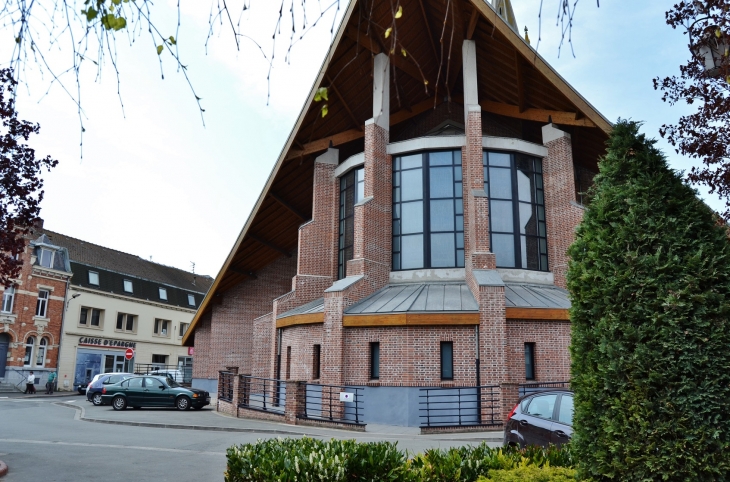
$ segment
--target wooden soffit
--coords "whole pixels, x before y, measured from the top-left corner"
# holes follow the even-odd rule
[[[397,313],[393,314],[351,315],[343,315],[343,327],[371,327],[394,326],[442,326],[465,325],[479,325],[479,313]]]
[[[506,307],[506,319],[545,320],[566,321],[570,321],[569,310],[567,309],[555,308],[532,308],[510,307]]]
[[[318,313],[309,313],[290,316],[276,320],[276,328],[281,328],[300,325],[319,324],[324,323],[324,315],[323,311]]]

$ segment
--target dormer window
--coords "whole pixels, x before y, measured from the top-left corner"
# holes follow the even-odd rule
[[[88,281],[90,285],[93,285],[98,286],[99,284],[99,276],[98,272],[90,271],[88,273]]]
[[[191,306],[195,306],[195,296],[191,294],[188,294],[188,304]]]
[[[167,300],[167,292],[166,288],[159,287],[159,296],[160,300],[168,301]]]
[[[43,248],[40,248],[38,259],[38,264],[43,267],[52,268],[53,264],[53,258],[54,252],[51,250]]]
[[[133,284],[131,280],[126,280],[125,278],[124,283],[124,291],[128,293],[133,293]]]

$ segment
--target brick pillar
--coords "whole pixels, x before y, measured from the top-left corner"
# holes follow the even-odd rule
[[[515,383],[502,383],[500,386],[501,416],[502,424],[506,424],[508,415],[517,403],[519,399],[519,384]]]
[[[297,423],[297,416],[303,412],[306,401],[306,381],[302,381],[286,380],[286,384],[285,419],[285,423],[296,425]]]
[[[548,149],[548,156],[543,159],[543,172],[545,191],[545,202],[549,268],[554,275],[555,285],[566,289],[566,282],[565,278],[568,260],[567,251],[574,239],[575,229],[582,219],[584,210],[575,203],[575,181],[571,139],[570,134],[557,129],[552,123],[542,127],[543,143]]]

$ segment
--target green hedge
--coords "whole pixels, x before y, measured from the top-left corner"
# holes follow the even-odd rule
[[[474,482],[481,476],[489,476],[500,470],[518,469],[524,471],[528,467],[570,467],[574,464],[572,454],[568,446],[561,449],[532,447],[522,450],[514,448],[492,449],[485,444],[455,448],[447,450],[433,449],[409,458],[407,453],[398,449],[396,443],[384,442],[359,443],[353,440],[335,440],[323,441],[305,437],[300,439],[276,439],[260,440],[255,443],[231,447],[227,452],[228,463],[225,478],[226,482],[311,481],[341,481]],[[503,480],[522,480],[518,479],[498,479]],[[544,479],[558,481],[563,479]]]

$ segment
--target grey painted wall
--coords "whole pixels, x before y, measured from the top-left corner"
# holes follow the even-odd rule
[[[364,393],[364,418],[366,423],[416,427],[426,424],[425,411],[420,410],[425,407],[426,400],[424,391],[417,387],[366,387]],[[462,390],[462,398],[460,402],[455,390],[439,392],[439,398],[430,398],[431,408],[440,408],[439,412],[431,411],[431,415],[439,415],[438,419],[433,417],[432,422],[437,420],[441,422],[458,422],[458,408],[460,403],[462,408],[462,423],[475,423],[477,419],[477,411],[475,390]],[[431,392],[432,397],[438,393]],[[464,400],[465,395],[469,400]]]
[[[191,384],[192,387],[207,391],[217,397],[217,389],[218,381],[215,379],[201,379],[193,378]]]

